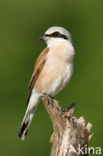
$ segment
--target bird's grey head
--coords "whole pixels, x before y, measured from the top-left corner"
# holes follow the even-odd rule
[[[46,40],[44,41],[48,42],[48,40],[56,38],[54,39],[60,39],[67,40],[71,42],[72,42],[71,35],[65,28],[57,26],[52,26],[54,27],[51,27],[47,30],[43,36],[42,35],[40,39],[42,40]]]

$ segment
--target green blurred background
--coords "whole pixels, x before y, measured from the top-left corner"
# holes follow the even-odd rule
[[[71,0],[9,0],[0,0],[0,156],[6,156],[10,155],[17,156],[35,156],[49,156],[51,145],[49,142],[50,137],[53,131],[50,119],[42,103],[39,105],[32,123],[27,137],[25,141],[17,140],[17,134],[26,108],[25,104],[28,87],[29,80],[31,76],[34,66],[36,59],[41,51],[46,46],[44,42],[39,40],[39,38],[45,31],[48,27],[53,26],[62,26],[66,28],[71,32],[73,41],[75,48],[76,53],[74,61],[74,73],[71,80],[69,85],[60,93],[56,97],[64,109],[73,102],[77,103],[76,104],[75,114],[78,118],[83,115],[85,119],[93,124],[92,132],[94,132],[94,135],[89,145],[92,146],[98,146],[103,147],[103,100],[103,0],[77,0],[79,1]]]

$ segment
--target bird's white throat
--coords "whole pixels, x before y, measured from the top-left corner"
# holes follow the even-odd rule
[[[68,54],[70,55],[74,55],[75,53],[74,48],[71,42],[72,41],[62,39],[60,38],[51,38],[46,41],[47,45],[48,48],[52,48],[56,46],[60,46],[61,47],[62,45],[62,49],[64,46],[65,48],[66,49]]]
[[[50,48],[50,47],[60,44],[64,43],[65,44],[72,44],[69,40],[65,40],[61,38],[49,38],[46,42],[48,47]]]

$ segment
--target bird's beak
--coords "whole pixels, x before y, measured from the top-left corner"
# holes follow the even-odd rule
[[[40,37],[40,40],[45,40],[46,36],[44,35]]]

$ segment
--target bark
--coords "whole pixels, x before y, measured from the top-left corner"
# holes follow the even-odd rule
[[[58,102],[49,96],[48,95],[44,95],[43,98],[43,102],[46,109],[52,121],[54,131],[51,137],[50,142],[52,143],[52,147],[50,156],[85,156],[89,155],[85,152],[85,148],[87,148],[89,140],[91,139],[90,130],[92,126],[92,124],[91,123],[85,124],[85,121],[83,117],[81,117],[78,119],[74,116],[73,115],[75,104],[70,105],[68,109],[66,110],[64,110],[60,107]],[[82,151],[79,150],[82,148]]]

